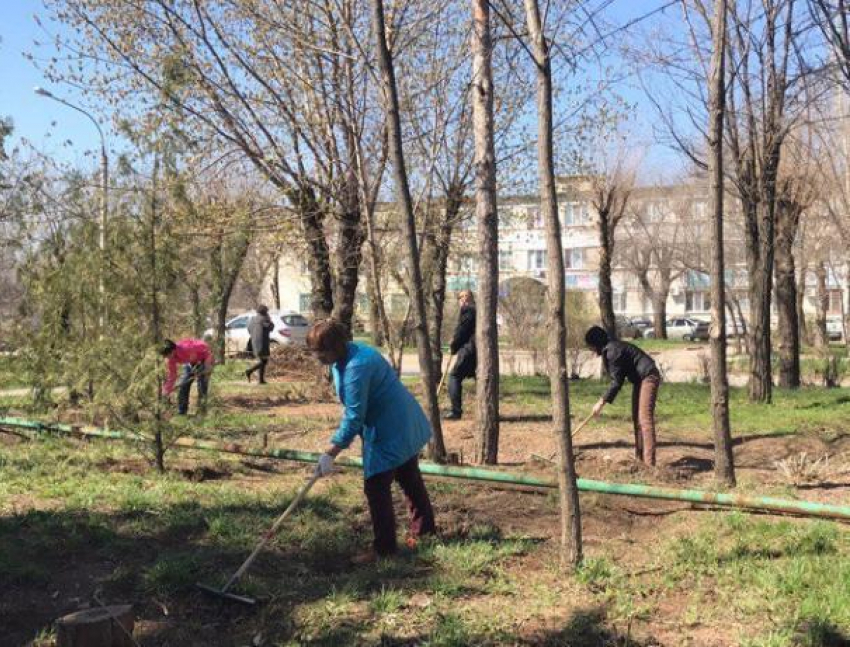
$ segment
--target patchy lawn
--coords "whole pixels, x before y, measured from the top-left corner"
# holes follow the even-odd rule
[[[843,644],[850,639],[850,537],[846,524],[697,508],[688,504],[582,494],[586,561],[578,574],[562,573],[557,564],[557,493],[541,493],[430,479],[441,537],[373,567],[352,567],[349,557],[369,544],[371,531],[359,474],[350,471],[319,482],[236,588],[263,601],[252,609],[207,598],[193,587],[197,581],[220,585],[234,571],[311,473],[308,465],[174,449],[166,457],[167,475],[155,474],[135,447],[121,443],[40,436],[31,440],[0,431],[0,620],[6,645],[53,645],[52,621],[97,599],[107,604],[133,602],[141,645],[583,645],[758,646]],[[732,390],[735,454],[741,491],[845,504],[850,486],[850,399],[839,390],[808,389],[795,393],[779,391],[772,407],[749,405],[742,391]],[[659,403],[659,468],[650,470],[633,463],[627,391],[576,439],[579,473],[585,477],[712,489],[712,451],[707,386],[664,384]],[[205,418],[189,416],[184,431],[194,437],[235,441],[248,445],[320,450],[336,423],[338,404],[301,402],[291,384],[249,385],[214,379],[216,407]],[[506,470],[553,478],[556,441],[550,430],[548,384],[542,377],[503,379],[501,460]],[[470,456],[474,445],[475,423],[468,419],[444,424],[448,448]],[[605,387],[601,382],[570,383],[574,416],[583,417]],[[474,389],[467,388],[466,412],[474,414]],[[25,403],[8,400],[12,414]]]

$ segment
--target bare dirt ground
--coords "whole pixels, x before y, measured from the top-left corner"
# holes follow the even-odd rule
[[[469,485],[460,490],[447,491],[433,497],[443,537],[462,537],[478,523],[494,524],[504,535],[522,536],[539,544],[539,549],[514,557],[508,568],[512,577],[539,578],[541,587],[558,587],[554,566],[560,525],[553,495],[516,488]],[[583,533],[587,555],[614,554],[631,577],[639,578],[653,567],[647,547],[688,532],[707,511],[690,504],[588,494],[582,497]],[[649,469],[633,461],[633,440],[603,420],[591,423],[575,440],[579,476],[619,482],[638,482],[686,488],[712,488],[712,446],[709,440],[693,441],[659,430],[658,467]],[[88,590],[120,568],[129,570],[150,559],[155,546],[134,545],[120,565],[79,546],[56,558],[48,587],[5,588],[4,614],[16,620],[0,644],[13,645],[33,627],[43,626],[85,598]],[[223,627],[248,621],[247,611],[207,604],[196,592],[167,603],[151,597],[138,610],[140,636],[149,638],[149,644],[233,644],[215,642]],[[255,411],[261,407],[271,417],[288,421],[280,429],[269,432],[269,444],[318,452],[325,446],[341,408],[335,402],[295,403],[251,393],[225,396],[225,406]],[[637,618],[622,632],[641,646],[726,646],[734,644],[729,637],[737,628],[735,622],[687,624],[684,601],[666,591],[654,591],[655,614]],[[740,482],[781,487],[789,484],[777,466],[777,462],[807,452],[813,455],[850,453],[850,436],[841,436],[829,442],[813,435],[744,437],[734,447]],[[528,414],[519,406],[503,405],[500,451],[501,469],[555,480],[552,459],[558,446],[545,416]],[[305,468],[263,460],[245,461],[248,473],[231,474],[211,464],[181,459],[173,463],[174,472],[191,481],[220,480],[238,481],[241,487],[263,489],[285,477],[299,480]],[[518,629],[529,645],[547,641],[571,610],[585,609],[592,601],[565,589],[565,604],[550,616],[530,613],[528,622]],[[844,503],[850,490],[850,473],[834,473],[829,481],[802,483],[807,500]],[[444,423],[445,444],[465,461],[473,454],[475,424],[472,419]],[[142,475],[148,467],[140,460],[103,461],[102,470]],[[174,624],[188,617],[201,622],[201,633],[182,643]],[[11,502],[14,510],[48,510],[51,503],[22,499]],[[351,521],[352,525],[368,535],[369,522],[364,506]],[[349,568],[343,562],[326,564],[329,574]],[[318,419],[328,423],[324,430],[305,423]],[[1,433],[3,443],[23,442]],[[359,476],[348,473],[339,478],[355,482]],[[360,451],[355,443],[348,454]],[[173,636],[164,642],[156,637]],[[298,432],[301,419],[305,430]]]

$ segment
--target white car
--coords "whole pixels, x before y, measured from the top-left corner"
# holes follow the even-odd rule
[[[706,322],[688,318],[675,318],[667,321],[666,326],[667,337],[671,340],[676,339],[681,339],[685,341],[707,341],[709,337],[709,324]],[[644,337],[650,339],[655,339],[655,333],[654,328],[649,328],[644,331]]]
[[[840,341],[844,335],[843,324],[840,317],[828,317],[826,321],[826,331],[828,340],[833,341]]]
[[[274,327],[269,339],[272,346],[293,344],[302,346],[306,344],[306,337],[309,327],[309,322],[303,315],[293,312],[285,312],[269,311]],[[225,353],[230,354],[237,354],[247,352],[250,338],[248,330],[248,324],[255,311],[249,311],[238,315],[227,321],[225,328]],[[211,339],[216,335],[213,328],[204,331],[204,339]]]

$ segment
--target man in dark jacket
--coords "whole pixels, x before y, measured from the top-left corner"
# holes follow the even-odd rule
[[[462,416],[462,381],[467,378],[475,376],[477,364],[477,354],[475,342],[476,314],[473,292],[464,289],[457,295],[460,308],[459,318],[450,345],[450,353],[456,356],[452,369],[449,375],[448,389],[451,402],[451,409],[443,417],[448,420],[459,420]]]
[[[252,353],[259,362],[245,371],[245,375],[250,383],[253,372],[259,371],[259,384],[265,384],[265,373],[270,355],[270,334],[274,329],[274,325],[269,314],[267,306],[260,305],[248,325]]]
[[[656,455],[655,407],[661,380],[660,373],[651,357],[634,345],[619,341],[610,341],[605,330],[598,326],[593,326],[586,332],[585,343],[602,358],[604,367],[611,379],[609,388],[599,401],[594,405],[592,414],[599,417],[605,404],[612,403],[627,378],[633,384],[632,403],[632,416],[635,439],[636,458],[648,465],[655,465]]]

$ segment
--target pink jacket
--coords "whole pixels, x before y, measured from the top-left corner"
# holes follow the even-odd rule
[[[163,395],[167,396],[173,391],[176,381],[178,364],[189,364],[193,365],[204,364],[206,372],[210,372],[214,364],[213,356],[208,345],[202,340],[189,338],[176,342],[176,347],[168,359],[168,374],[162,389]]]

